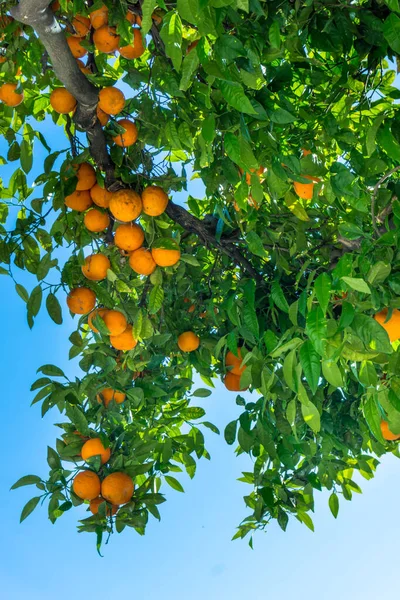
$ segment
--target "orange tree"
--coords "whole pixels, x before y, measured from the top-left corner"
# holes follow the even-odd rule
[[[159,519],[159,506],[165,499],[165,484],[182,492],[181,483],[171,474],[184,470],[193,478],[197,459],[209,456],[204,446],[203,427],[219,432],[192,399],[210,394],[208,389],[191,390],[195,371],[210,386],[221,377],[242,412],[224,431],[225,441],[249,456],[250,470],[241,478],[249,487],[245,500],[247,514],[234,537],[244,537],[275,519],[284,530],[291,515],[313,529],[314,490],[328,489],[331,512],[337,517],[340,497],[347,500],[360,491],[357,474],[371,479],[383,453],[399,454],[396,439],[400,437],[400,280],[399,225],[400,118],[394,68],[400,52],[400,12],[398,0],[311,0],[307,2],[248,0],[143,0],[135,3],[74,0],[25,0],[1,3],[2,51],[0,69],[0,129],[9,146],[6,160],[20,164],[1,191],[1,270],[15,280],[17,292],[26,303],[30,327],[44,302],[52,320],[61,324],[65,296],[78,328],[70,337],[70,358],[78,357],[82,376],[70,382],[56,365],[44,365],[32,388],[44,414],[50,409],[61,413],[60,437],[48,451],[49,477],[25,476],[12,487],[34,484],[40,491],[22,510],[24,519],[42,499],[47,500],[50,520],[87,501],[89,513],[78,528],[101,535],[133,526],[142,535],[150,514]],[[201,200],[188,194],[185,207],[174,202],[174,193],[188,189],[187,169],[203,182],[206,192]],[[53,152],[40,127],[48,114],[53,119],[55,136],[65,134],[68,150]],[[39,140],[49,152],[36,179],[31,174],[34,140]],[[18,273],[25,268],[37,281],[29,293],[18,281]],[[239,394],[248,388],[253,394],[250,402]]]

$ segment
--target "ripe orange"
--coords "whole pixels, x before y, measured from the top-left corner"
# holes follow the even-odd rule
[[[129,263],[131,267],[137,274],[144,275],[149,275],[154,272],[157,266],[152,256],[151,250],[142,247],[132,252],[129,258]]]
[[[83,47],[80,43],[85,39],[82,37],[77,37],[71,36],[67,38],[67,43],[73,56],[76,58],[81,58],[87,54],[88,52],[87,48]]]
[[[72,34],[75,37],[85,37],[89,31],[90,27],[90,19],[84,16],[80,15],[76,15],[73,19],[72,21],[72,25],[75,30],[76,33]]]
[[[302,156],[305,157],[312,154],[311,150],[303,148],[302,151]]]
[[[85,215],[84,220],[84,224],[89,231],[94,232],[100,232],[105,230],[109,226],[110,220],[109,216],[107,213],[99,211],[98,209],[90,209]]]
[[[4,83],[0,88],[0,100],[5,104],[10,107],[15,107],[19,105],[23,102],[24,96],[23,92],[21,93],[16,93],[15,91],[17,87],[17,83]]]
[[[232,367],[229,372],[239,376],[240,377],[246,368],[245,364],[242,368],[241,365],[242,361],[241,348],[238,348],[237,351],[238,357],[233,352],[229,351],[226,355],[225,360],[225,365],[228,367]]]
[[[87,462],[88,459],[95,456],[100,455],[101,459],[101,464],[107,463],[111,455],[111,451],[110,448],[104,448],[102,441],[98,438],[93,438],[86,441],[83,446],[81,450],[81,455],[83,460]]]
[[[242,388],[240,385],[240,376],[230,372],[225,375],[224,383],[226,388],[230,391],[244,391],[248,388]]]
[[[385,420],[381,420],[380,426],[383,438],[389,441],[392,441],[400,439],[400,434],[395,434],[390,431],[388,422]]]
[[[93,515],[98,514],[99,508],[101,504],[106,502],[104,498],[100,497],[93,499],[90,503],[89,508]],[[108,516],[115,515],[118,510],[118,506],[114,505],[111,506],[111,508],[107,505],[106,511],[106,515]]]
[[[92,27],[96,30],[108,23],[108,6],[104,5],[98,9],[91,12],[89,16]]]
[[[390,342],[393,342],[400,339],[400,310],[396,309],[393,310],[391,318],[385,323],[386,318],[387,320],[388,310],[384,308],[383,310],[374,315],[375,320],[386,330],[389,336]]]
[[[122,392],[115,390],[111,388],[104,388],[97,396],[97,402],[102,403],[107,407],[113,399],[118,405],[124,402],[126,398],[126,394]]]
[[[85,287],[79,287],[71,290],[67,298],[67,304],[71,312],[75,314],[86,314],[92,311],[95,305],[96,299],[95,293],[91,290]]]
[[[140,248],[144,241],[145,236],[142,228],[136,223],[130,224],[123,224],[118,227],[115,232],[114,241],[115,245],[119,248],[123,250],[128,252],[132,252]]]
[[[99,331],[95,326],[93,323],[93,319],[98,316],[103,319],[104,319],[104,315],[108,312],[108,309],[102,308],[98,309],[96,309],[89,314],[88,317],[88,325],[91,330],[96,333],[99,333]]]
[[[296,193],[300,198],[308,200],[312,199],[313,195],[314,185],[314,180],[312,183],[306,184],[295,181],[294,182],[294,188]],[[302,175],[302,177],[313,180],[314,179],[310,176],[306,175]]]
[[[175,265],[180,259],[181,254],[179,248],[178,250],[159,248],[153,248],[151,251],[153,259],[157,265],[163,267],[167,267]]]
[[[101,485],[101,493],[104,499],[117,506],[128,503],[132,497],[134,490],[134,484],[132,478],[125,473],[121,472],[115,472],[105,477]]]
[[[136,126],[134,122],[133,122],[128,119],[121,119],[116,123],[125,129],[124,133],[116,135],[113,139],[115,144],[121,147],[128,147],[132,145],[136,142],[138,135],[138,131]]]
[[[99,98],[98,107],[105,113],[109,115],[116,115],[120,113],[123,109],[125,105],[125,97],[123,93],[118,89],[110,86],[111,87],[106,87],[100,90],[99,94]]]
[[[107,114],[97,106],[96,111],[97,116],[100,123],[103,127],[108,123],[109,119],[109,115]]]
[[[112,53],[117,49],[119,45],[120,37],[116,32],[116,27],[110,27],[107,25],[103,25],[96,29],[93,35],[93,42],[95,46],[99,52],[108,53]]]
[[[109,331],[111,336],[118,336],[123,333],[126,329],[128,325],[126,318],[120,311],[114,310],[108,310],[104,315],[103,319]]]
[[[89,256],[85,258],[85,263],[82,267],[82,272],[84,276],[88,279],[92,281],[101,281],[107,277],[107,270],[111,267],[109,259],[103,253],[97,253]]]
[[[67,114],[73,111],[76,106],[77,102],[71,93],[64,87],[60,87],[53,90],[50,95],[50,104],[54,110],[58,113],[63,114]]]
[[[131,325],[128,325],[122,333],[118,335],[110,335],[110,342],[113,347],[118,350],[124,351],[128,351],[133,349],[137,344],[137,340],[134,339],[133,334],[133,330]]]
[[[145,47],[144,47],[142,35],[140,29],[134,28],[133,31],[133,43],[119,48],[119,51],[122,56],[127,59],[134,59],[138,58],[143,55],[145,51]]]
[[[135,220],[141,214],[142,208],[141,196],[134,191],[129,189],[123,189],[113,193],[110,201],[109,208],[112,214],[117,220],[126,223]]]
[[[191,331],[187,331],[179,335],[177,342],[180,349],[184,352],[190,352],[195,350],[199,347],[200,343],[200,339],[195,333]]]
[[[154,185],[155,186],[148,186],[142,193],[143,212],[148,215],[155,217],[161,215],[165,210],[167,206],[169,201],[168,196],[162,188]]]
[[[82,73],[87,74],[92,74],[92,72],[89,67],[85,65],[83,61],[78,58],[77,60],[76,58],[77,64]]]
[[[89,470],[85,470],[78,473],[74,478],[72,487],[75,494],[80,498],[84,500],[92,500],[100,495],[101,484],[100,480],[98,476],[95,472]]]
[[[108,208],[111,198],[113,194],[106,189],[101,187],[97,182],[90,190],[90,195],[94,203],[98,206],[104,208]]]
[[[69,195],[65,197],[64,203],[67,207],[77,211],[82,212],[88,209],[92,204],[92,200],[89,191],[85,190],[86,191],[76,191]]]
[[[95,185],[96,181],[96,177],[95,170],[91,164],[85,162],[78,165],[76,175],[78,179],[78,184],[77,182],[76,190],[89,190]],[[76,168],[76,166],[73,167]]]
[[[196,307],[195,304],[193,304],[189,307],[188,312],[188,313],[192,313],[194,312]]]

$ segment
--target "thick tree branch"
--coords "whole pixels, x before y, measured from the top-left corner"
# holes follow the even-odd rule
[[[231,258],[234,263],[239,266],[260,284],[266,284],[261,274],[255,270],[251,264],[243,255],[237,247],[231,240],[222,238],[219,242],[215,236],[215,229],[211,222],[199,219],[188,212],[185,208],[169,201],[166,211],[167,215],[175,222],[182,226],[185,230],[198,236],[207,247],[215,247]]]
[[[75,59],[69,49],[64,33],[49,6],[49,0],[21,0],[18,5],[14,6],[10,11],[15,19],[34,28],[52,63],[55,74],[68,90],[76,99],[78,103],[74,118],[76,125],[82,130],[87,132],[91,154],[100,169],[104,170],[106,175],[106,188],[117,189],[114,173],[114,167],[107,150],[106,139],[104,133],[96,115],[96,108],[98,100],[98,91],[80,70]]]

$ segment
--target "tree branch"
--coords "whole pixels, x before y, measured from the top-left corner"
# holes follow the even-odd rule
[[[105,171],[107,189],[115,189],[116,183],[114,172],[114,167],[107,150],[106,138],[96,115],[96,108],[98,100],[98,90],[86,77],[80,70],[76,61],[69,49],[64,33],[53,13],[49,7],[49,0],[22,0],[9,10],[15,19],[34,28],[52,63],[55,74],[68,90],[76,99],[78,103],[74,117],[74,121],[79,128],[87,133],[91,155],[100,169]]]
[[[223,253],[230,257],[236,265],[240,266],[245,271],[260,284],[266,283],[260,273],[256,271],[249,261],[245,258],[236,245],[232,243],[229,239],[222,239],[218,241],[215,236],[215,229],[211,222],[207,222],[192,215],[183,207],[176,204],[171,200],[167,205],[166,213],[172,220],[182,226],[185,230],[198,236],[207,247],[216,247]]]

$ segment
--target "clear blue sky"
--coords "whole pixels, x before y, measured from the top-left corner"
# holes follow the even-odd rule
[[[256,534],[253,552],[245,542],[230,542],[236,526],[246,513],[242,498],[250,490],[247,485],[236,481],[242,470],[251,470],[250,457],[236,458],[223,439],[207,431],[206,436],[212,460],[200,462],[195,480],[182,477],[185,495],[166,488],[168,501],[161,506],[161,524],[151,518],[145,538],[128,529],[112,537],[109,545],[103,548],[104,559],[97,556],[93,535],[76,533],[76,522],[85,514],[82,508],[72,509],[53,526],[47,518],[46,507],[38,508],[21,526],[18,521],[22,506],[35,492],[33,486],[9,492],[10,486],[21,476],[29,473],[47,476],[46,445],[53,445],[58,430],[52,424],[61,418],[54,410],[41,419],[39,405],[29,408],[33,395],[29,391],[37,368],[46,363],[56,363],[69,374],[79,374],[76,365],[68,362],[69,334],[75,328],[66,311],[64,325],[56,327],[42,310],[32,331],[27,327],[25,305],[16,294],[11,279],[1,275],[3,346],[1,366],[2,396],[2,428],[0,450],[3,461],[0,483],[3,521],[1,531],[0,562],[1,600],[59,600],[121,597],[172,600],[240,600],[247,598],[262,600],[292,596],[299,600],[375,600],[394,593],[398,586],[399,498],[400,494],[399,461],[391,456],[385,459],[374,480],[362,482],[364,495],[355,495],[353,502],[341,502],[339,517],[336,522],[328,510],[326,495],[317,492],[314,534],[296,521],[290,522],[285,534],[273,523],[267,534]],[[208,413],[208,419],[221,428],[239,413],[234,395],[218,383],[213,394],[202,402]],[[38,143],[35,148],[35,174],[45,156]],[[34,277],[21,275],[18,280],[30,290],[35,284]],[[56,135],[52,127],[51,141],[65,147],[63,134]],[[11,170],[2,166],[2,175],[6,180]],[[7,153],[0,139],[0,155]]]

